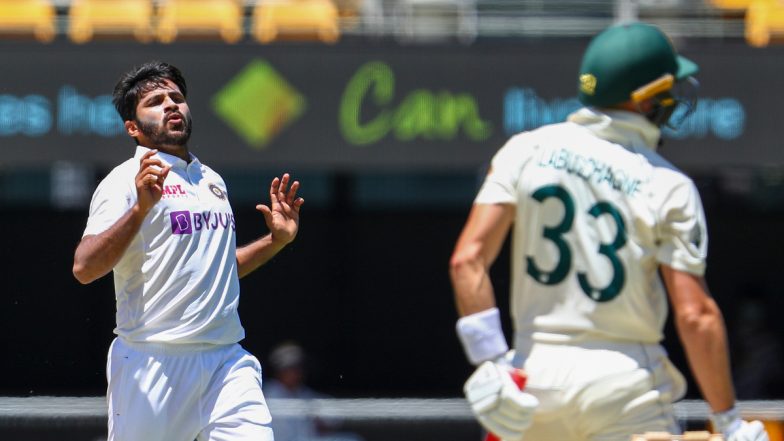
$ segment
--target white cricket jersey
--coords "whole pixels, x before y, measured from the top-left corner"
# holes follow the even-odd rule
[[[174,156],[159,152],[154,157],[172,167],[164,183],[164,193],[145,218],[140,229],[114,269],[116,300],[116,334],[130,342],[149,342],[226,344],[238,342],[245,336],[237,312],[239,293],[236,254],[235,220],[227,195],[225,183],[220,176],[192,155],[190,163]],[[90,212],[84,235],[95,235],[107,230],[136,203],[135,176],[140,168],[140,159],[149,149],[140,146],[136,148],[135,156],[113,169],[98,186],[91,201]]]
[[[705,219],[698,191],[692,181],[654,151],[660,136],[658,128],[636,113],[621,111],[600,112],[595,109],[584,108],[569,116],[568,121],[513,136],[495,155],[490,171],[475,200],[476,204],[514,204],[516,208],[512,247],[512,311],[517,341],[564,342],[603,340],[656,343],[662,340],[667,311],[666,292],[657,272],[661,263],[699,276],[704,273],[707,244]]]

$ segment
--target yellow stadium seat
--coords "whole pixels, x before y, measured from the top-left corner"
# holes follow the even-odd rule
[[[53,40],[56,34],[56,11],[54,5],[48,0],[0,0],[0,34],[20,36],[31,36],[42,42],[49,42]]]
[[[747,10],[745,21],[745,36],[748,44],[757,47],[764,47],[768,45],[773,38],[779,39],[784,36],[784,0],[754,0]]]
[[[719,9],[732,12],[733,11],[745,11],[749,6],[753,0],[709,0],[708,3],[712,6]]]
[[[131,37],[141,42],[148,42],[152,40],[153,34],[152,20],[153,14],[152,0],[72,0],[71,6],[69,10],[69,25],[68,34],[71,40],[77,43],[84,43],[95,37]]]
[[[291,39],[319,40],[326,43],[334,43],[339,39],[340,33],[338,8],[331,0],[259,0],[254,8],[252,16],[252,34],[256,40],[262,43],[269,43],[276,40]]]
[[[162,42],[168,43],[182,37],[208,38],[217,36],[227,43],[234,43],[240,40],[243,34],[243,21],[244,17],[242,0],[162,0],[158,10],[157,38]]]
[[[363,10],[365,1],[363,0],[334,0],[334,3],[337,8],[338,14],[340,18],[345,19],[356,21],[359,20]],[[342,25],[345,26],[345,23]]]

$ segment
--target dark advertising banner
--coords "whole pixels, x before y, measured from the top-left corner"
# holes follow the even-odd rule
[[[0,168],[45,165],[62,159],[103,167],[114,165],[131,154],[133,146],[111,104],[111,91],[118,77],[131,66],[152,59],[165,60],[182,68],[189,85],[188,101],[194,118],[193,151],[209,164],[224,167],[294,167],[327,170],[410,169],[450,171],[476,169],[512,134],[561,120],[578,106],[575,96],[576,74],[585,41],[541,40],[514,44],[418,47],[348,44],[333,46],[307,45],[263,46],[252,44],[186,43],[170,45],[119,43],[98,43],[81,46],[68,44],[2,43],[0,91]],[[687,41],[680,50],[701,65],[698,110],[677,131],[667,130],[663,154],[676,164],[689,170],[727,166],[757,166],[784,162],[784,150],[778,129],[782,123],[776,104],[784,101],[784,48],[752,49],[743,44]]]

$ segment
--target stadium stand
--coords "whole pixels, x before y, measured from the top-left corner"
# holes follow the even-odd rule
[[[753,0],[708,0],[709,4],[714,7],[719,9],[731,12],[737,11],[744,12],[749,7]]]
[[[133,38],[140,42],[146,43],[151,41],[154,35],[152,23],[154,10],[152,0],[73,0],[69,9],[68,18],[68,36],[74,43],[84,43],[99,37],[110,37]]]
[[[749,6],[746,15],[746,21],[745,34],[747,42],[751,45],[757,47],[763,47],[769,44],[774,40],[781,40],[784,35],[784,2],[777,0],[753,0]]]
[[[398,29],[397,33],[404,41],[436,39],[453,36],[466,43],[472,42],[477,37],[477,8],[474,0],[398,0],[396,14]]]
[[[51,41],[60,33],[67,34],[72,41],[79,43],[95,38],[116,37],[145,42],[155,39],[166,44],[181,39],[213,39],[233,44],[244,38],[260,43],[294,39],[332,43],[344,37],[375,38],[391,37],[404,42],[444,41],[444,35],[470,45],[475,39],[533,37],[588,37],[615,21],[641,19],[662,27],[673,37],[744,39],[754,46],[776,43],[781,27],[782,0],[564,0],[552,1],[530,0],[0,0],[0,34],[32,36],[43,42]]]
[[[316,40],[328,43],[334,43],[339,39],[340,33],[339,12],[337,6],[330,0],[259,0],[253,9],[251,33],[256,40],[262,43],[268,43],[283,39]]]
[[[53,4],[47,0],[0,0],[0,34],[7,36],[20,37],[32,37],[42,42],[51,42],[56,36],[56,10]]]
[[[217,37],[227,43],[237,43],[243,36],[244,9],[240,0],[166,0],[160,2],[158,9],[156,34],[159,41],[169,43],[177,39],[188,38],[208,39]]]
[[[709,4],[713,7],[722,11],[729,15],[733,14],[737,14],[744,15],[751,4],[754,0],[707,0]]]

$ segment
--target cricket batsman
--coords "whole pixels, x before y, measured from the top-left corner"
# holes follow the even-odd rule
[[[458,311],[457,332],[470,362],[478,367],[464,385],[465,396],[482,427],[507,441],[628,441],[632,434],[648,432],[680,433],[672,403],[685,395],[686,382],[661,345],[669,301],[677,330],[694,377],[711,410],[712,427],[730,441],[769,441],[760,421],[743,421],[736,407],[724,320],[704,281],[708,242],[705,217],[699,194],[692,180],[656,152],[661,142],[661,128],[694,108],[697,64],[677,54],[670,39],[656,27],[642,22],[608,27],[592,39],[583,56],[577,83],[582,107],[562,122],[515,135],[496,153],[450,259],[450,273]],[[508,350],[489,273],[510,230],[512,234],[511,265],[511,312],[514,329],[513,351]],[[526,374],[526,387],[520,392],[509,374],[514,367]]]

